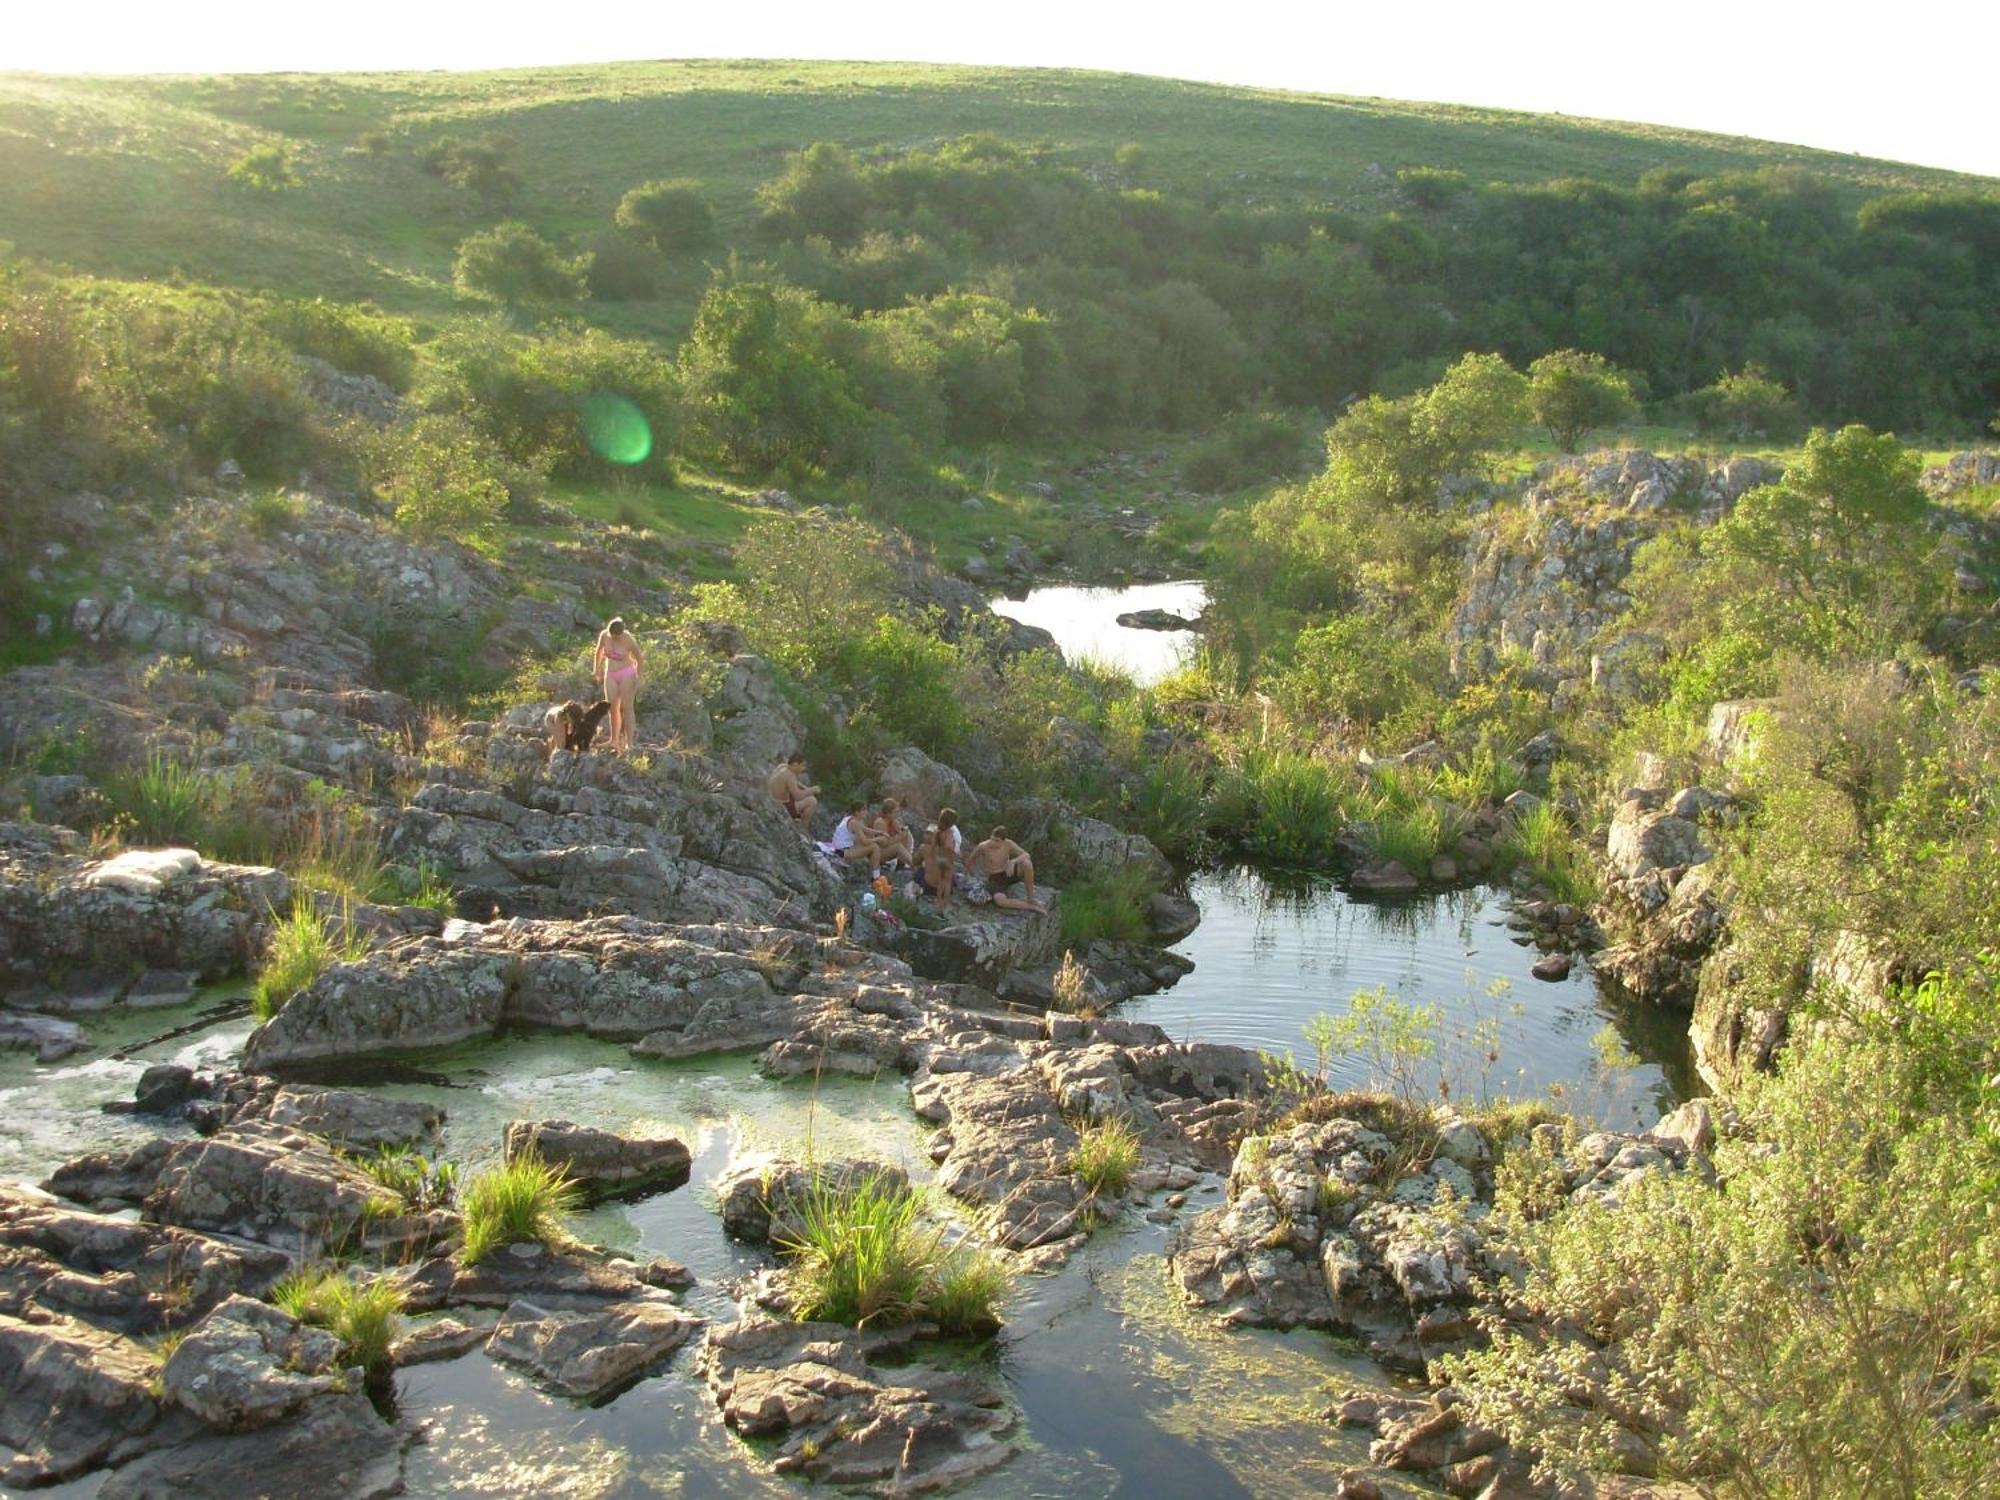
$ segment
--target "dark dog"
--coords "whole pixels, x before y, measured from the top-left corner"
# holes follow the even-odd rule
[[[562,749],[581,753],[589,750],[603,719],[609,714],[609,701],[600,699],[586,707],[573,699],[552,707],[544,715],[544,726],[548,736],[550,753]]]

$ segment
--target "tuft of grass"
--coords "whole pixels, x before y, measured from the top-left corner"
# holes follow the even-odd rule
[[[1501,839],[1496,851],[1501,869],[1525,864],[1557,900],[1584,907],[1596,902],[1599,883],[1591,860],[1558,809],[1551,803],[1541,801],[1516,818]]]
[[[1078,1144],[1071,1156],[1070,1167],[1094,1195],[1116,1197],[1128,1186],[1140,1161],[1140,1143],[1137,1133],[1128,1122],[1119,1117],[1086,1124],[1079,1132]]]
[[[276,921],[270,955],[251,989],[251,1010],[259,1021],[270,1021],[294,995],[311,985],[325,970],[337,963],[358,961],[368,950],[367,938],[355,930],[345,912],[337,923],[321,917],[308,896],[296,896],[288,915]]]
[[[1304,869],[1329,867],[1335,860],[1337,838],[1346,822],[1354,790],[1351,771],[1303,754],[1282,751],[1247,755],[1226,788],[1220,789],[1214,811],[1219,827],[1232,828],[1248,852],[1271,864]]]
[[[1052,978],[1052,1000],[1053,1008],[1071,1015],[1083,1014],[1088,1008],[1089,973],[1077,960],[1073,951],[1066,949],[1061,962]]]
[[[451,917],[456,909],[456,892],[437,865],[428,859],[420,859],[413,868],[394,870],[388,878],[388,898],[403,905],[429,910],[442,917]]]
[[[350,1272],[320,1266],[295,1270],[272,1287],[271,1301],[301,1323],[326,1329],[340,1339],[347,1362],[361,1364],[373,1376],[388,1369],[389,1352],[398,1334],[407,1298],[403,1288],[385,1275],[359,1280]]]
[[[1063,943],[1074,948],[1097,939],[1140,941],[1147,935],[1147,906],[1158,887],[1150,875],[1137,865],[1092,867],[1062,890],[1059,905]]]
[[[458,1193],[458,1170],[455,1163],[443,1160],[432,1161],[407,1146],[383,1146],[371,1155],[357,1158],[356,1163],[374,1180],[399,1198],[409,1209],[420,1212],[453,1206]]]
[[[213,796],[213,780],[206,772],[177,757],[155,749],[142,767],[110,778],[105,795],[115,810],[129,819],[132,840],[140,845],[195,845],[202,839]]]
[[[1490,744],[1482,742],[1461,764],[1444,768],[1437,773],[1434,783],[1435,792],[1457,806],[1472,808],[1504,802],[1507,797],[1525,786],[1525,774],[1519,765],[1496,754]]]
[[[1128,825],[1171,854],[1183,858],[1199,853],[1206,839],[1209,819],[1208,791],[1203,770],[1185,755],[1171,755],[1147,761],[1140,769],[1132,786],[1123,794]]]
[[[797,1236],[778,1246],[791,1260],[790,1283],[795,1315],[802,1320],[829,1320],[860,1327],[930,1318],[947,1334],[987,1334],[999,1328],[998,1308],[1012,1281],[1006,1266],[988,1251],[948,1243],[943,1228],[925,1222],[922,1198],[913,1188],[876,1174],[846,1188],[827,1180],[817,1181],[799,1202]]]
[[[459,1195],[464,1229],[462,1263],[472,1266],[506,1244],[534,1241],[557,1247],[569,1238],[563,1219],[580,1207],[582,1195],[576,1183],[560,1168],[545,1162],[537,1152],[528,1149],[471,1177]]]
[[[1426,799],[1403,805],[1392,795],[1385,793],[1373,810],[1369,823],[1368,844],[1377,858],[1396,861],[1421,878],[1432,860],[1451,841],[1454,831],[1437,802]]]

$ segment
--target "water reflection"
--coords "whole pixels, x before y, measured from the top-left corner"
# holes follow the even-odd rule
[[[1069,662],[1097,661],[1124,671],[1143,687],[1157,682],[1183,663],[1198,638],[1194,632],[1145,630],[1118,625],[1119,614],[1155,608],[1190,619],[1199,615],[1207,605],[1207,587],[1197,580],[1113,588],[1055,587],[1033,589],[1021,600],[997,597],[988,602],[995,613],[1049,631]]]

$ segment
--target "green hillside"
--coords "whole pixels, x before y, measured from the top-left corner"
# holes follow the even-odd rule
[[[918,147],[981,130],[1043,147],[1049,159],[1218,206],[1287,205],[1368,213],[1391,205],[1395,170],[1421,165],[1460,169],[1474,181],[1530,182],[1573,175],[1626,184],[1659,167],[1706,175],[1786,164],[1861,189],[1981,187],[1982,179],[1826,152],[1663,128],[1476,109],[1235,89],[1124,75],[890,64],[761,61],[644,63],[491,73],[111,79],[0,75],[0,236],[23,252],[99,275],[153,279],[174,275],[235,288],[371,299],[398,311],[441,311],[449,304],[452,249],[493,215],[417,165],[412,152],[445,135],[503,134],[515,140],[522,188],[507,210],[546,231],[582,235],[604,229],[622,192],[645,178],[691,176],[707,183],[729,242],[752,220],[755,189],[780,171],[788,153],[823,139],[864,151]],[[672,268],[659,301],[612,316],[636,331],[677,332],[708,275],[692,259]],[[224,177],[229,163],[266,140],[289,145],[304,189],[280,194],[247,193]],[[1112,156],[1127,141],[1143,147],[1143,166],[1119,175]]]

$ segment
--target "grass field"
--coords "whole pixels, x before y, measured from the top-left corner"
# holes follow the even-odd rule
[[[606,229],[622,192],[650,177],[691,176],[709,185],[726,242],[739,242],[757,191],[796,149],[823,138],[864,150],[900,150],[979,130],[1041,145],[1058,160],[1108,173],[1120,144],[1139,143],[1144,159],[1123,180],[1234,203],[1383,208],[1394,170],[1419,164],[1459,168],[1478,180],[1539,180],[1574,172],[1627,182],[1660,165],[1706,172],[1793,163],[1861,187],[1963,185],[1980,179],[1808,149],[1646,126],[1455,107],[1277,93],[1112,74],[863,63],[704,60],[460,74],[280,75],[119,79],[0,74],[0,237],[21,252],[101,275],[375,301],[399,312],[442,313],[450,307],[449,262],[459,240],[494,217],[470,196],[421,171],[412,153],[443,135],[503,134],[516,140],[524,191],[509,211],[550,232],[583,235]],[[593,306],[591,316],[623,332],[677,339],[709,273],[698,257],[671,264],[658,300]],[[227,181],[228,164],[261,141],[286,143],[304,183],[292,192],[264,194]],[[386,136],[386,151],[371,154],[362,141]]]

